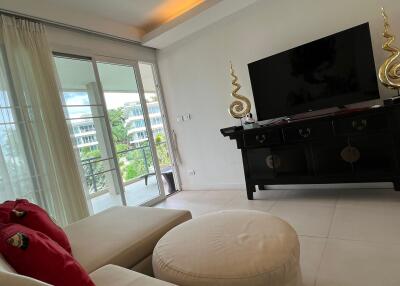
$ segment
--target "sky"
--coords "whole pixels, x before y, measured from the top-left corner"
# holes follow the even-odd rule
[[[105,93],[105,97],[107,109],[113,109],[123,107],[125,103],[132,103],[132,102],[136,103],[140,102],[138,93],[118,93],[112,92],[114,93]],[[90,105],[88,94],[85,92],[63,92],[65,102],[64,105]],[[68,107],[69,117],[73,118],[83,116],[81,115],[86,115],[90,114],[90,107],[85,107],[82,106],[78,107]]]

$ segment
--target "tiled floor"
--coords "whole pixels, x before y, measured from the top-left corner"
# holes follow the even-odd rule
[[[295,228],[299,235],[301,247],[301,264],[305,286],[400,286],[400,192],[395,192],[390,189],[371,189],[347,190],[270,190],[257,193],[254,201],[248,201],[244,191],[184,191],[172,196],[157,206],[167,208],[190,209],[194,217],[214,211],[228,209],[251,209],[269,212],[286,220]]]
[[[148,183],[146,186],[144,179],[131,184],[125,186],[125,195],[128,205],[133,206],[137,206],[158,196],[159,192],[158,185],[154,175],[148,178]],[[92,208],[94,213],[97,213],[106,209],[112,206],[117,206],[122,205],[122,200],[120,194],[116,195],[110,193],[106,193],[99,196],[95,197],[91,199]]]
[[[132,206],[137,206],[157,197],[160,193],[158,184],[155,176],[149,176],[148,181],[146,186],[144,179],[138,181],[125,186],[125,194],[127,205]],[[117,206],[122,205],[122,200],[120,194],[116,195],[110,193],[106,193],[91,199],[92,209],[93,207],[93,213],[97,213],[106,209],[112,206]],[[168,193],[170,192],[168,185],[164,180],[163,182],[165,191]]]

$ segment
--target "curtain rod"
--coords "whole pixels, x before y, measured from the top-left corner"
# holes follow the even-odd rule
[[[76,31],[85,33],[99,36],[105,38],[116,40],[132,44],[138,45],[142,47],[144,46],[141,43],[141,42],[116,36],[107,33],[99,32],[93,30],[87,29],[80,27],[59,22],[46,19],[29,15],[0,8],[0,14],[3,14],[37,22],[47,25],[68,30]]]

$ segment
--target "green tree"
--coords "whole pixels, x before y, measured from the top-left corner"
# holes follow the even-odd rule
[[[157,155],[158,155],[159,163],[161,168],[171,165],[171,161],[170,156],[168,151],[168,147],[166,141],[165,134],[162,134],[160,133],[155,136],[155,140]]]
[[[125,126],[126,117],[125,112],[123,107],[120,107],[116,109],[112,109],[108,111],[108,114],[112,131],[113,138],[116,143],[118,143],[129,144],[128,131],[126,127]]]
[[[94,193],[103,190],[106,186],[106,179],[104,173],[97,175],[95,175],[104,171],[104,167],[103,162],[95,162],[102,157],[99,149],[92,150],[88,147],[83,147],[80,151],[81,161],[82,159],[82,164],[87,184],[89,188],[89,193]]]

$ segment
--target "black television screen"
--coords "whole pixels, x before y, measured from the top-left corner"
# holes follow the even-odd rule
[[[379,98],[379,94],[370,34],[369,25],[366,23],[349,29],[257,61],[248,65],[258,121],[291,115],[324,108],[339,106]]]

